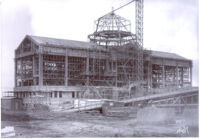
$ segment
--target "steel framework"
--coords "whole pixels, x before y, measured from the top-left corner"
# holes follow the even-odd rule
[[[143,80],[143,0],[135,1],[135,8],[136,13],[135,14],[136,30],[135,34],[131,33],[131,22],[128,20],[114,13],[114,12],[131,3],[134,2],[134,0],[116,9],[101,17],[95,22],[96,28],[94,33],[87,36],[91,42],[96,43],[95,48],[99,48],[100,47],[105,49],[109,53],[107,53],[109,60],[105,60],[111,62],[112,67],[114,71],[112,69],[109,75],[113,75],[113,82],[110,82],[111,85],[116,84],[114,85],[118,87],[122,86],[129,85],[134,82]],[[96,57],[98,59],[105,59],[105,57],[103,58],[100,49],[96,49],[99,51]]]

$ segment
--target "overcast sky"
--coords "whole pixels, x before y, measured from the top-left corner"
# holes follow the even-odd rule
[[[3,90],[11,90],[14,86],[14,51],[22,40],[26,34],[67,39],[84,41],[88,41],[87,35],[92,33],[94,30],[94,21],[111,10],[112,7],[116,8],[130,1],[131,0],[0,0],[0,28],[1,62],[1,84]],[[198,30],[198,0],[144,0],[144,47],[148,49],[176,53],[180,55],[193,60],[193,85],[198,85]],[[134,20],[135,22],[134,13],[135,15],[134,3],[120,10],[116,13],[132,21],[132,32],[134,32]]]

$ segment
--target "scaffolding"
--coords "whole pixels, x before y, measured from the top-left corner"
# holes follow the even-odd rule
[[[129,84],[132,82],[139,81],[143,80],[143,46],[141,33],[140,33],[136,31],[136,34],[131,33],[131,22],[128,20],[118,15],[116,15],[113,11],[99,18],[95,23],[96,24],[96,28],[94,33],[88,36],[91,42],[95,43],[95,48],[100,47],[104,49],[106,49],[108,57],[106,59],[104,56],[104,65],[108,67],[103,74],[101,71],[98,75],[106,75],[106,73],[111,76],[112,76],[113,83],[110,82],[111,85],[115,85],[117,87],[121,87]],[[141,20],[143,19],[138,16],[141,16],[141,10],[136,10],[139,11],[136,15],[137,17],[136,16],[137,21]],[[99,51],[96,57],[102,57],[102,55],[101,51]],[[137,25],[136,30],[140,30],[142,29],[141,25]],[[136,9],[141,7],[142,6],[138,7],[139,4],[136,4]],[[99,65],[99,69],[100,67],[102,65]],[[141,36],[137,36],[137,34],[139,35]]]
[[[188,67],[180,67],[176,66],[162,65],[153,64],[152,67],[152,88],[166,88],[177,87],[181,87],[188,86],[190,83],[190,68]]]
[[[88,35],[89,40],[94,44],[93,49],[95,52],[95,56],[91,57],[91,50],[88,49],[89,67],[89,74],[86,75],[89,81],[87,85],[88,87],[95,86],[108,86],[112,88],[108,89],[104,89],[97,91],[102,96],[109,90],[113,96],[109,96],[116,98],[121,97],[125,95],[133,95],[136,91],[140,90],[142,84],[143,78],[143,38],[142,40],[143,34],[139,31],[143,31],[142,22],[142,18],[138,18],[142,16],[141,9],[137,10],[136,17],[137,26],[136,28],[136,32],[134,35],[131,31],[131,22],[128,20],[114,13],[115,10],[99,18],[95,23],[96,28],[93,34]],[[140,1],[139,4],[136,4],[136,9],[141,8],[142,1]],[[128,87],[132,85],[133,89]],[[113,88],[122,88],[117,90]]]
[[[21,58],[16,60],[17,67],[16,70],[17,82],[17,86],[29,86],[33,85],[33,75],[32,77],[33,71],[33,65],[32,67],[33,63],[33,56],[27,56],[23,58]]]
[[[48,55],[44,54],[43,57],[43,85],[64,85],[65,77],[64,79],[65,71],[65,58],[64,56],[52,55]]]

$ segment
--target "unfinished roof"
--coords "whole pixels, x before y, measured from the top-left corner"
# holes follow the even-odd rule
[[[69,48],[84,49],[88,49],[95,45],[94,43],[80,41],[70,40],[63,39],[51,38],[45,37],[35,36],[27,35],[26,37],[30,39],[38,45],[47,46],[61,47],[65,48]]]
[[[153,57],[163,58],[172,59],[185,60],[190,60],[188,59],[187,59],[179,55],[172,53],[167,52],[155,51],[151,51],[152,58]]]
[[[28,38],[30,39],[38,45],[46,46],[59,47],[68,48],[85,49],[90,49],[95,48],[95,49],[98,47],[92,47],[96,45],[95,43],[79,41],[71,40],[61,39],[45,37],[35,36],[28,35],[24,38]],[[151,53],[152,57],[165,58],[171,59],[186,60],[190,60],[178,55],[173,53],[157,51],[151,51]],[[97,48],[103,49],[103,47],[99,47]]]

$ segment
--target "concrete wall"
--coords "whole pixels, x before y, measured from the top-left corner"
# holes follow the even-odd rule
[[[73,101],[72,92],[58,92],[59,91],[55,92],[36,92],[35,95],[33,95],[21,98],[23,99],[23,103],[26,104],[47,104],[45,105],[58,104],[67,103],[67,102],[71,103],[72,99]],[[61,95],[59,94],[61,93]]]
[[[22,110],[23,108],[23,106],[22,99],[16,98],[2,98],[1,101],[1,108],[8,110]]]

